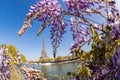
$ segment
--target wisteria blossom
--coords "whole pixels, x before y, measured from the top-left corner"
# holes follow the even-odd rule
[[[10,58],[9,56],[5,56],[3,55],[5,51],[6,52],[8,53],[8,49],[4,47],[0,47],[0,74],[1,72],[0,79],[3,80],[9,80],[11,74],[9,66]]]

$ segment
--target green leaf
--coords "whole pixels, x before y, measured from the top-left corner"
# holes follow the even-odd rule
[[[21,55],[21,60],[23,63],[27,62],[27,61],[26,57],[22,54]]]
[[[110,26],[107,25],[106,28],[106,30],[110,30],[108,31],[112,30]]]
[[[93,27],[90,27],[90,29],[92,33],[92,37],[94,37],[95,31]]]
[[[94,31],[97,38],[99,39],[99,35],[97,31]]]
[[[119,46],[120,44],[120,39],[116,40],[115,41]]]
[[[89,80],[89,78],[91,75],[90,69],[84,65],[80,65],[78,74],[81,79],[85,78],[84,77],[88,80]]]
[[[90,75],[91,77],[91,73],[89,68],[87,66],[86,69],[87,78],[89,78]]]

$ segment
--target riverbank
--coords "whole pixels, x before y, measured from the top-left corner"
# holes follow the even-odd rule
[[[21,67],[17,65],[11,65],[10,68],[11,73],[10,80],[26,80],[31,79],[29,80],[33,79],[37,80],[35,79],[40,80],[46,80],[41,74],[39,71],[32,68],[30,70],[29,68],[25,66],[21,66]]]
[[[69,60],[58,61],[47,63],[40,63],[40,65],[51,65],[62,64],[66,64],[70,63],[79,62],[81,60],[79,59],[73,59]]]
[[[59,77],[56,76],[60,76],[63,77],[61,76],[67,77],[67,73],[70,72],[77,72],[78,71],[78,67],[80,63],[80,61],[78,61],[72,60],[74,61],[65,64],[61,64],[55,63],[57,64],[53,63],[55,64],[51,63],[53,64],[49,63],[44,63],[40,64],[42,63],[38,64],[37,63],[33,64],[23,64],[30,68],[34,67],[36,69],[41,71],[44,77],[48,80],[61,80],[57,78]]]

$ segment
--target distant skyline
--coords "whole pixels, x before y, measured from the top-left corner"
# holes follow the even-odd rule
[[[0,0],[0,44],[12,44],[16,46],[18,50],[26,56],[28,60],[36,60],[41,56],[42,46],[42,38],[44,34],[45,40],[45,45],[47,53],[48,56],[52,57],[52,47],[50,37],[49,27],[44,30],[40,35],[41,36],[36,37],[36,34],[38,30],[40,27],[40,23],[38,21],[34,21],[34,22],[31,29],[28,29],[21,37],[17,36],[17,34],[20,28],[22,27],[24,19],[25,19],[26,15],[28,12],[30,8],[30,6],[34,5],[38,0]],[[71,44],[73,43],[72,37],[71,35],[69,26],[67,26],[67,33],[64,34],[63,42],[61,43],[59,49],[58,47],[57,56],[59,56],[68,55],[70,51],[69,49]],[[120,4],[119,0],[117,0],[118,7],[120,10]],[[86,47],[84,48],[87,50],[90,48]]]

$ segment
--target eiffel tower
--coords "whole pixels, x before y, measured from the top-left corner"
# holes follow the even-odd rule
[[[42,48],[41,57],[39,58],[48,58],[47,53],[45,48],[44,37],[43,35],[42,42]]]

